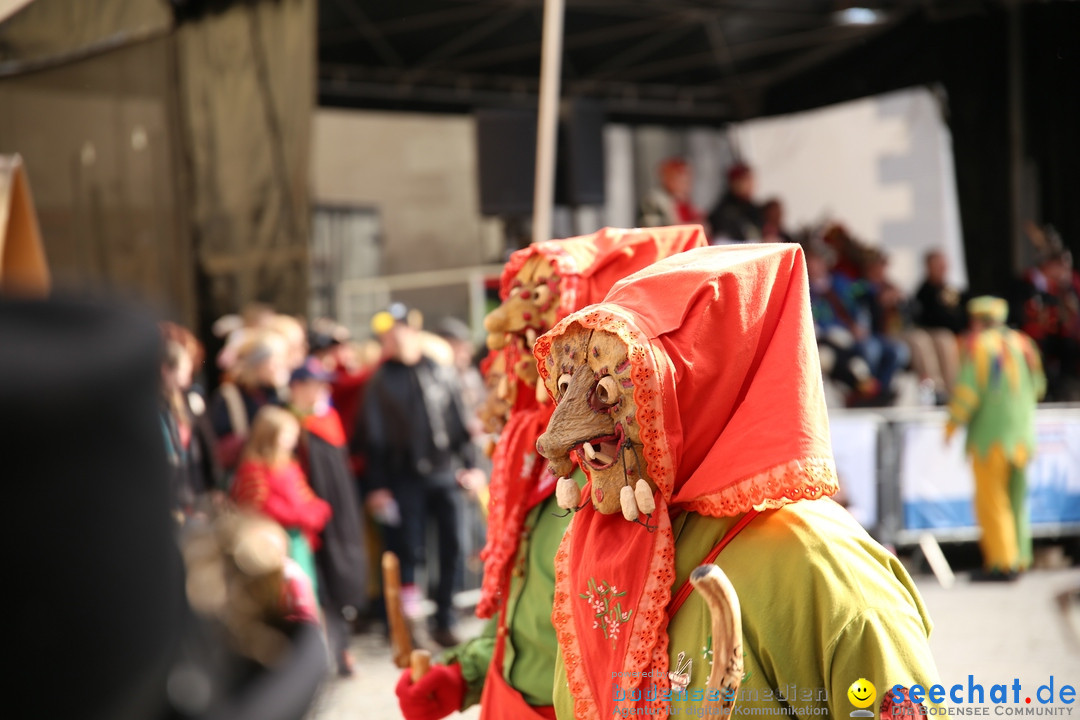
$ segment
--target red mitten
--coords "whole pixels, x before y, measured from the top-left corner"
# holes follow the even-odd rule
[[[461,709],[466,689],[465,681],[459,664],[454,663],[449,665],[432,665],[429,671],[416,683],[412,682],[410,669],[406,669],[401,675],[396,687],[396,692],[401,710],[405,720],[439,720]]]

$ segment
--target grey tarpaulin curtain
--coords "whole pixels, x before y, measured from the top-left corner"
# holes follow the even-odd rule
[[[315,0],[278,0],[255,3],[238,3],[223,12],[207,14],[198,21],[181,25],[177,32],[177,62],[184,151],[188,176],[190,218],[200,276],[200,312],[205,322],[252,300],[269,301],[285,312],[303,313],[307,304],[308,174],[309,138],[315,95]]]
[[[59,287],[105,285],[153,302],[175,319],[207,329],[212,319],[254,300],[268,301],[287,312],[303,313],[307,306],[308,173],[311,118],[315,97],[317,0],[270,0],[207,3],[205,12],[178,25],[166,0],[35,0],[0,22],[0,153],[21,153],[33,180],[43,239]]]
[[[120,47],[168,33],[172,26],[172,14],[165,0],[33,0],[0,23],[0,76],[11,75],[65,63],[106,50]]]

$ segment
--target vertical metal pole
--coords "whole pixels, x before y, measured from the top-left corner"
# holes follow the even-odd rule
[[[557,121],[559,100],[564,11],[564,0],[545,0],[544,7],[540,87],[537,130],[537,140],[533,216],[533,241],[550,240],[553,205],[557,133]]]
[[[484,280],[484,275],[479,272],[472,272],[468,277],[469,315],[469,324],[474,340],[479,340],[484,337],[483,323],[486,312],[485,303],[486,298]]]
[[[1025,269],[1027,256],[1024,229],[1024,160],[1025,156],[1024,139],[1023,44],[1022,8],[1020,0],[1011,0],[1008,4],[1008,98],[1010,201],[1010,244],[1013,273],[1019,274]]]

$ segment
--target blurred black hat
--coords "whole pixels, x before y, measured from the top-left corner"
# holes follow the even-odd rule
[[[8,563],[16,586],[7,642],[16,660],[7,679],[17,690],[7,702],[12,717],[142,720],[165,718],[301,718],[327,665],[317,629],[299,628],[295,634],[292,653],[272,672],[232,673],[233,685],[213,686],[216,676],[199,669],[201,660],[214,657],[216,666],[235,665],[224,647],[209,647],[186,603],[184,572],[174,535],[158,400],[161,340],[155,323],[141,312],[101,302],[55,299],[44,301],[0,299],[0,453],[5,481]],[[185,686],[206,689],[200,697],[183,697]],[[201,677],[209,683],[191,685],[186,679]]]
[[[314,381],[326,383],[332,382],[334,378],[332,374],[326,371],[322,364],[317,358],[309,357],[305,361],[301,366],[292,371],[289,381],[290,384],[309,381]]]

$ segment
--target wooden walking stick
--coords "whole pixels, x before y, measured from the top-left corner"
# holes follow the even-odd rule
[[[431,652],[421,649],[413,649],[409,625],[402,606],[400,564],[398,557],[392,551],[384,551],[382,559],[383,584],[393,660],[396,666],[403,669],[407,667],[411,667],[413,683],[417,681],[426,674],[430,666]]]
[[[744,672],[741,624],[741,611],[738,597],[728,578],[719,567],[713,564],[699,566],[691,573],[690,581],[702,595],[709,607],[712,620],[713,662],[706,688],[706,695],[710,716],[730,717],[733,709]]]

